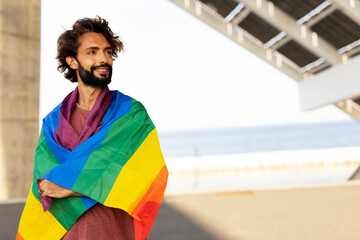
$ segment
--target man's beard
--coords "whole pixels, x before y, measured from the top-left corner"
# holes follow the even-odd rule
[[[96,87],[104,87],[110,84],[111,80],[112,73],[112,69],[111,65],[107,64],[102,64],[94,66],[93,65],[90,69],[91,71],[86,70],[80,63],[78,60],[79,70],[79,75],[82,81],[85,85]],[[108,75],[107,77],[105,76],[101,78],[94,75],[94,70],[99,67],[107,67],[108,69]]]

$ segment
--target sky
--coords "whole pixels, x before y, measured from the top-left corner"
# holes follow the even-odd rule
[[[69,82],[57,71],[56,52],[56,40],[65,29],[69,29],[76,20],[82,17],[94,17],[98,15],[108,20],[113,32],[117,33],[124,42],[125,50],[114,62],[112,83],[108,86],[112,90],[118,90],[142,102],[145,106],[159,132],[188,130],[193,129],[226,128],[245,126],[283,124],[326,121],[349,121],[350,117],[335,107],[331,105],[311,111],[299,111],[299,101],[298,86],[295,81],[188,13],[168,0],[104,0],[100,1],[88,0],[64,0],[60,1],[42,0],[40,112],[40,120],[66,97],[77,85]]]

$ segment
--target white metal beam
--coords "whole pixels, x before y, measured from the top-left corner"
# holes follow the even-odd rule
[[[333,5],[344,13],[355,22],[360,25],[360,1],[354,0],[329,0],[329,2],[333,4]],[[353,6],[351,6],[351,2],[353,2]]]
[[[333,65],[341,64],[341,57],[338,53],[336,49],[324,40],[316,35],[311,30],[307,28],[303,29],[298,25],[294,19],[271,3],[265,0],[258,0],[262,2],[261,4],[257,4],[258,1],[250,0],[237,0],[238,2],[242,2],[255,13],[260,16],[269,23],[280,30],[285,32],[291,37],[296,40],[298,44],[299,44],[309,51],[312,52],[318,56],[323,58]],[[316,44],[314,40],[314,36],[318,39]]]
[[[270,64],[277,68],[284,73],[297,81],[303,80],[303,75],[291,67],[286,64],[282,64],[279,68],[279,64],[274,55],[271,53],[269,58],[269,54],[265,49],[258,45],[254,42],[248,39],[240,33],[236,32],[232,24],[223,22],[213,16],[209,13],[201,9],[201,5],[199,5],[199,2],[197,3],[190,0],[169,0],[180,7],[184,9],[191,14],[200,19],[204,22],[232,40],[245,48],[254,54]]]
[[[281,47],[287,43],[291,40],[291,36],[290,38],[287,34],[286,36],[277,42],[270,46],[274,51]]]
[[[360,122],[360,106],[355,102],[351,99],[345,99],[347,100],[340,101],[335,104],[334,105],[348,114],[356,120]]]
[[[347,99],[359,96],[360,90],[360,83],[359,79],[360,73],[360,55],[351,59],[345,64],[339,65],[320,73],[306,81],[299,82],[300,102],[300,107],[304,110],[309,110],[329,104],[338,102]]]
[[[314,16],[310,19],[304,23],[308,28],[309,28],[317,23],[328,16],[329,15],[333,13],[336,9],[336,7],[332,5],[330,6],[329,6],[318,14]]]
[[[327,63],[323,63],[325,64],[322,64],[313,68],[309,70],[309,73],[313,74],[317,74],[318,72],[322,72],[321,71],[326,69],[327,68],[331,67],[331,65]]]
[[[245,8],[240,12],[240,13],[235,16],[233,20],[231,20],[231,23],[235,26],[237,25],[247,17],[251,11],[249,10],[251,9]]]
[[[347,55],[351,57],[352,56],[358,54],[360,51],[360,46],[357,47],[345,53],[347,54]]]

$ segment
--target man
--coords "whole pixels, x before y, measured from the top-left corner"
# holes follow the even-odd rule
[[[34,175],[32,187],[20,221],[16,239],[112,239],[146,239],[150,231],[161,203],[166,186],[168,174],[160,149],[155,128],[141,103],[117,91],[109,91],[107,86],[111,81],[113,60],[117,57],[117,53],[122,51],[123,45],[117,36],[113,34],[106,20],[98,17],[93,19],[87,18],[80,19],[74,23],[72,30],[65,31],[58,39],[58,51],[57,58],[59,62],[58,70],[63,73],[68,80],[79,83],[77,88],[72,92],[51,112],[45,117],[35,154]]]

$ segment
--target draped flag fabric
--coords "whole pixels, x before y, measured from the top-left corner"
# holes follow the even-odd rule
[[[56,141],[54,137],[56,129],[59,125],[59,115],[61,104],[44,118],[43,124],[35,154],[34,172],[33,183],[20,221],[16,240],[24,240],[61,239],[64,235],[84,212],[98,202],[106,206],[121,209],[129,213],[133,217],[135,237],[136,240],[146,239],[150,231],[162,201],[167,182],[168,172],[160,148],[156,130],[145,109],[141,103],[117,91],[111,91],[112,101],[102,120],[100,129],[93,135],[84,141],[74,149],[70,151],[60,146]],[[71,197],[60,199],[53,199],[49,209],[44,211],[37,184],[38,179],[45,179],[63,187],[89,197]]]

